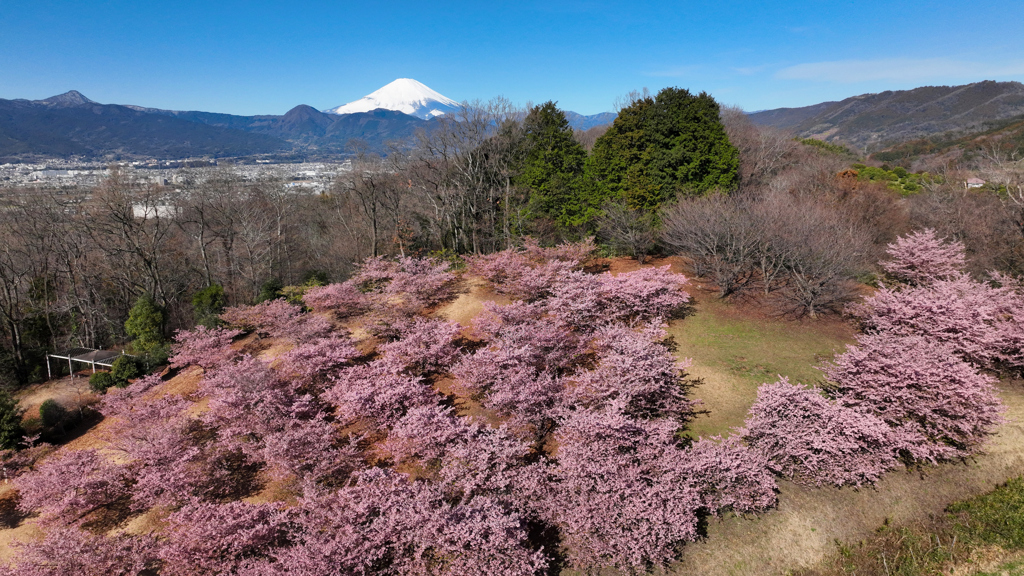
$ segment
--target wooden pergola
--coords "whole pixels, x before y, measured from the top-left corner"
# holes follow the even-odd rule
[[[73,363],[77,362],[91,365],[93,374],[96,372],[96,367],[99,366],[108,368],[112,367],[114,360],[120,356],[125,355],[123,351],[119,352],[110,350],[103,350],[87,348],[72,348],[61,353],[47,354],[46,358],[48,378],[52,379],[52,375],[50,359],[67,360],[72,379],[74,375]]]

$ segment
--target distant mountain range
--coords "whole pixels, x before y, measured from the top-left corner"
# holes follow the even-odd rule
[[[0,162],[47,157],[127,158],[139,156],[162,158],[180,158],[196,156],[224,156],[269,153],[286,149],[289,145],[281,139],[270,135],[200,124],[183,119],[140,111],[124,106],[98,104],[73,91],[41,101],[13,100],[0,100]]]
[[[458,108],[461,104],[412,79],[398,79],[361,99],[323,112],[301,104],[282,115],[245,116],[197,111],[175,111],[128,105],[100,104],[73,90],[44,100],[0,100],[0,162],[76,156],[94,159],[225,157],[271,155],[315,157],[350,153],[352,141],[361,141],[371,151],[384,151],[388,142],[411,140],[419,129],[430,129],[434,119]],[[615,114],[606,113],[587,116],[567,111],[570,124],[579,131],[613,121]]]
[[[901,142],[947,132],[970,132],[983,129],[987,124],[1024,115],[1024,83],[984,81],[960,86],[932,86],[903,91],[892,91],[856,96],[837,102],[828,102],[800,108],[785,108],[755,112],[748,115],[755,124],[773,126],[790,130],[801,136],[845,143],[870,152]]]

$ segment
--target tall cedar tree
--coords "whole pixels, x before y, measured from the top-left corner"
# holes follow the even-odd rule
[[[575,138],[564,113],[551,100],[539,106],[531,107],[524,121],[524,128],[527,152],[518,183],[530,191],[530,202],[536,215],[550,218],[562,227],[574,227],[586,223],[597,214],[599,204],[587,198],[583,176],[587,153]]]
[[[738,151],[729,141],[719,116],[719,104],[707,92],[694,96],[685,89],[665,88],[654,97],[639,98],[621,111],[611,127],[596,143],[588,164],[588,172],[604,190],[605,196],[622,198],[635,208],[652,210],[680,194],[702,195],[714,189],[731,190],[738,184]]]
[[[141,354],[149,353],[159,347],[163,342],[163,326],[165,318],[164,313],[149,293],[144,293],[134,304],[125,323],[125,329],[128,335],[133,338],[132,347],[135,352]]]

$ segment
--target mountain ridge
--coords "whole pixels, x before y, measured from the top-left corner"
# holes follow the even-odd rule
[[[926,86],[908,90],[856,95],[840,101],[825,102],[809,106],[760,111],[747,115],[755,124],[771,126],[794,131],[801,137],[843,142],[867,151],[877,150],[901,142],[947,132],[977,130],[987,122],[1011,118],[1024,114],[1024,85],[1019,82],[985,81],[955,86]]]
[[[74,90],[41,100],[0,100],[0,160],[20,160],[44,157],[81,156],[96,158],[148,157],[170,159],[200,156],[244,156],[275,153],[310,155],[350,155],[353,141],[361,141],[360,148],[384,153],[390,142],[409,142],[419,130],[429,130],[434,120],[460,104],[411,79],[399,79],[372,93],[377,100],[356,103],[370,110],[354,111],[359,107],[349,107],[345,113],[332,113],[301,104],[280,115],[258,115],[246,116],[214,112],[169,110],[132,105],[101,104]],[[566,110],[567,120],[574,129],[583,130],[613,122],[614,113],[585,115]],[[422,117],[383,107],[377,104],[398,108],[416,107]]]

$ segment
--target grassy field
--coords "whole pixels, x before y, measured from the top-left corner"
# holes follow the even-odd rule
[[[727,434],[731,428],[741,425],[748,409],[755,399],[758,386],[763,383],[775,381],[779,375],[788,376],[791,381],[809,384],[821,382],[822,374],[815,367],[830,359],[853,341],[855,331],[852,326],[838,318],[812,321],[769,317],[752,307],[723,302],[711,294],[698,292],[695,296],[695,313],[685,319],[673,321],[668,330],[678,346],[677,356],[692,359],[691,375],[702,379],[703,383],[692,391],[691,396],[700,399],[709,413],[698,417],[691,428],[692,434],[699,436]]]

